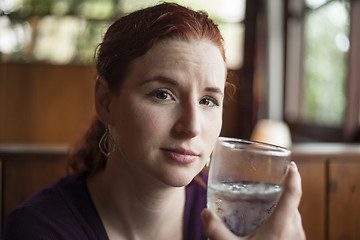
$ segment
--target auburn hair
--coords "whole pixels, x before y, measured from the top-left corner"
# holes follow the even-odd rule
[[[177,39],[186,41],[193,39],[205,39],[209,40],[218,47],[225,62],[225,53],[223,43],[223,39],[217,25],[208,16],[205,12],[192,10],[174,3],[162,3],[158,5],[136,11],[126,16],[118,18],[108,29],[105,34],[102,43],[97,47],[96,61],[96,65],[98,76],[107,82],[110,90],[115,93],[119,91],[126,76],[129,65],[133,60],[143,55],[153,46],[158,42],[167,39]],[[105,126],[95,116],[90,126],[84,137],[73,149],[69,156],[69,171],[74,172],[88,171],[91,174],[95,173],[106,166],[106,157],[102,155],[99,149],[98,144],[102,135],[105,131]]]

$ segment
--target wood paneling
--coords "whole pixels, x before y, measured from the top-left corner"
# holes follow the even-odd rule
[[[8,63],[2,63],[0,75],[0,85],[1,89],[0,100],[0,143],[66,143],[73,142],[94,113],[93,101],[93,92],[95,80],[95,72],[92,66],[63,66],[40,64]]]
[[[302,177],[303,189],[303,197],[299,209],[302,216],[304,229],[308,240],[356,240],[360,239],[360,144],[314,143],[307,143],[305,144],[297,144],[293,149],[293,158],[298,165],[300,173]],[[323,215],[323,220],[318,217]]]
[[[1,186],[3,195],[1,199],[2,203],[1,221],[4,222],[7,216],[14,208],[31,195],[37,191],[54,182],[66,174],[66,165],[65,158],[67,151],[67,146],[56,146],[20,145],[0,145],[0,157],[3,169],[2,173],[3,177],[1,178],[2,182]]]
[[[360,155],[356,160],[352,161],[348,158],[335,159],[329,163],[329,213],[328,220],[329,240],[351,240],[360,239]]]
[[[2,205],[3,199],[3,183],[2,185],[3,181],[2,182],[3,178],[3,174],[2,163],[3,162],[0,156],[0,237],[2,233],[1,228],[2,230],[1,226],[3,225],[3,217],[2,219],[3,213],[3,207],[2,209],[3,203]]]
[[[325,162],[323,158],[305,157],[296,157],[293,159],[297,164],[298,168],[302,178],[302,189],[303,193],[299,208],[300,213],[302,217],[302,221],[305,233],[308,240],[318,240],[325,239],[326,227],[326,171]]]

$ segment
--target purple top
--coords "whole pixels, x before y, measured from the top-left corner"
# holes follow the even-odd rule
[[[86,185],[86,174],[79,174],[66,177],[33,195],[10,213],[5,223],[4,230],[4,240],[21,239],[44,239],[48,240],[57,239],[74,239],[107,240],[108,236],[91,198]],[[200,213],[206,206],[206,189],[194,181],[186,187],[186,199],[184,217],[184,240],[205,240],[206,238],[203,233]]]

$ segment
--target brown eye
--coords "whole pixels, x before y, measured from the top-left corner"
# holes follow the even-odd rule
[[[219,106],[219,104],[217,100],[211,97],[206,97],[202,99],[201,99],[199,103],[203,105],[211,107],[218,106]]]
[[[159,99],[165,100],[170,97],[168,93],[166,92],[160,92],[156,93],[155,97]]]
[[[164,89],[158,89],[149,93],[148,95],[158,101],[169,101],[174,100],[174,98],[172,94],[168,90]]]

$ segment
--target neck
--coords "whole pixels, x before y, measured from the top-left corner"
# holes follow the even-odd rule
[[[184,187],[174,187],[166,186],[147,175],[139,173],[140,170],[131,171],[125,166],[112,166],[111,162],[120,162],[118,161],[110,161],[106,168],[92,177],[88,179],[88,184],[89,190],[110,239],[174,239],[174,236],[182,237],[183,216],[185,201],[185,191]]]

